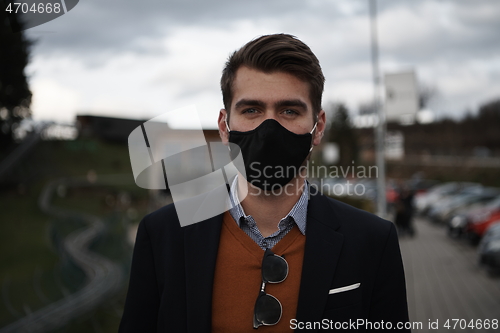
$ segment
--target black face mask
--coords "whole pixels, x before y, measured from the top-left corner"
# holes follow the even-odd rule
[[[316,127],[316,123],[311,132],[304,134],[296,134],[288,130],[277,121],[273,119],[267,119],[253,130],[245,132],[231,131],[227,126],[229,133],[229,142],[233,143],[241,149],[245,170],[239,170],[242,174],[246,174],[247,181],[263,190],[268,191],[278,187],[282,187],[288,183],[297,175],[302,164],[312,149],[312,133]],[[230,151],[231,159],[235,159],[240,150],[234,148]]]

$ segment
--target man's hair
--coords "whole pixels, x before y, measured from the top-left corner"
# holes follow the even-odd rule
[[[274,34],[262,36],[249,42],[230,56],[223,70],[221,80],[221,87],[224,106],[229,115],[231,104],[233,97],[233,86],[237,71],[240,67],[244,66],[267,73],[280,72],[284,72],[292,75],[309,84],[309,97],[312,105],[315,121],[321,109],[321,101],[324,88],[324,77],[318,60],[308,46],[294,36],[286,34]]]

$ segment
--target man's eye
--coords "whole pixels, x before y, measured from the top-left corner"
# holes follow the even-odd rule
[[[257,113],[257,110],[254,108],[251,108],[243,110],[243,114],[244,113],[252,114]]]
[[[296,111],[291,109],[287,109],[282,112],[286,115],[296,115],[299,113]]]

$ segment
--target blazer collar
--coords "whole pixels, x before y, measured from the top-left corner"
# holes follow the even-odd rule
[[[336,231],[341,225],[341,221],[336,215],[328,199],[324,196],[312,189],[311,197],[309,201],[305,249],[296,319],[301,322],[312,321],[321,321],[323,312],[326,305],[328,294],[340,255],[343,242],[343,235]]]

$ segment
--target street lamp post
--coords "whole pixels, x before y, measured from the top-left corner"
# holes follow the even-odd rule
[[[376,161],[378,173],[377,182],[377,214],[383,218],[386,218],[387,213],[386,208],[385,173],[385,158],[384,153],[385,131],[385,118],[384,111],[381,105],[380,91],[381,87],[380,81],[379,62],[379,55],[377,35],[377,4],[376,0],[369,0],[370,10],[371,45],[371,54],[373,74],[374,94],[374,103],[375,109],[378,115],[379,122],[375,130],[376,138]]]

